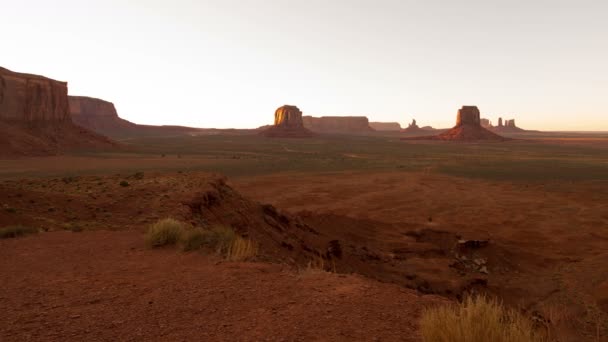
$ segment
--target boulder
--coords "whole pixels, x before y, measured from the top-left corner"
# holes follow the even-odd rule
[[[277,137],[296,138],[309,137],[313,136],[312,132],[304,127],[302,113],[298,107],[289,105],[284,105],[276,110],[275,113],[274,125],[262,131],[261,134],[267,137]]]

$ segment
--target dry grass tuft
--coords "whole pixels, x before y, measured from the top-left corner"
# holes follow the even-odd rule
[[[227,259],[231,261],[241,261],[250,259],[256,256],[258,252],[258,245],[254,242],[238,235],[230,228],[222,226],[218,226],[210,230],[206,230],[199,228],[189,228],[182,222],[170,218],[161,220],[150,227],[145,237],[146,244],[151,247],[158,247],[177,244],[184,251],[193,251],[205,248],[213,250]]]
[[[482,296],[470,297],[458,305],[437,307],[426,310],[423,314],[421,320],[421,331],[424,342],[484,342],[488,341],[499,342],[533,342],[545,340],[534,329],[532,322],[516,311],[507,309],[495,300]]]
[[[150,247],[160,247],[168,245],[173,245],[177,243],[185,229],[185,225],[181,222],[171,218],[167,218],[158,221],[150,227],[145,236],[145,242]]]
[[[233,261],[242,261],[250,259],[256,256],[258,251],[258,245],[254,242],[248,239],[243,238],[237,235],[236,237],[229,246],[226,253],[226,259]]]

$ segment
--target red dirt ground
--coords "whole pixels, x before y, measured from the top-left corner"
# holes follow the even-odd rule
[[[339,275],[316,271],[295,272],[292,268],[276,264],[242,263],[228,263],[197,253],[182,253],[173,249],[151,250],[145,249],[141,233],[97,231],[78,233],[64,232],[42,233],[36,236],[0,241],[0,323],[0,341],[52,341],[63,340],[86,341],[211,341],[228,340],[251,341],[337,341],[359,340],[374,341],[418,341],[417,320],[423,307],[445,302],[437,297],[420,295],[395,285],[384,284],[353,275]]]

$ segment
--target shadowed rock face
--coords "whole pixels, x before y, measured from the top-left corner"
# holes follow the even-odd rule
[[[4,68],[0,68],[0,120],[25,123],[60,122],[70,122],[69,107],[67,97],[68,90],[67,83],[54,80],[40,76],[13,72]]]
[[[275,126],[295,128],[304,127],[302,119],[302,113],[299,108],[295,106],[286,105],[279,108],[275,111],[275,120],[274,124]]]
[[[457,118],[456,127],[460,127],[462,125],[468,125],[466,124],[480,126],[481,124],[480,117],[480,113],[479,109],[475,106],[464,106],[458,111]]]

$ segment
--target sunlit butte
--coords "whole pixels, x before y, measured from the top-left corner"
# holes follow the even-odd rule
[[[0,66],[20,72],[37,74],[68,82],[70,95],[90,96],[113,102],[122,118],[138,123],[225,128],[253,128],[272,123],[275,109],[285,104],[297,105],[305,115],[359,115],[369,117],[370,121],[399,122],[403,125],[415,118],[421,126],[453,127],[456,110],[463,105],[478,105],[482,116],[497,123],[498,117],[515,118],[519,126],[529,129],[577,131],[608,130],[608,1],[513,1],[311,0],[307,1],[277,0],[146,0],[24,0],[16,1],[2,0],[0,26],[3,33]]]

